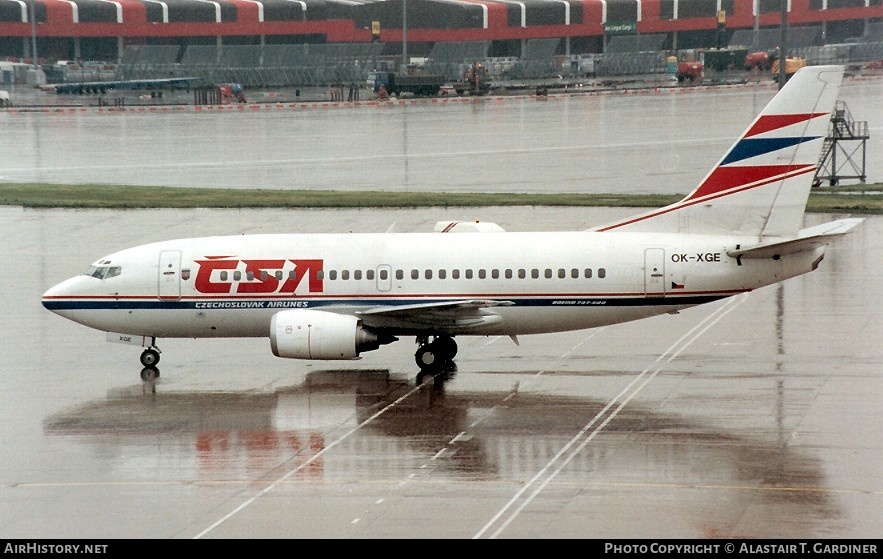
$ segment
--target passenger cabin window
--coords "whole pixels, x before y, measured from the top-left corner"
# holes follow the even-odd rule
[[[584,278],[589,279],[593,277],[606,278],[606,268],[599,268],[595,271],[591,268],[586,268],[581,271],[577,268],[567,269],[561,268],[554,270],[550,268],[530,270],[530,277],[537,279],[543,276],[550,279],[556,276],[561,279],[570,278],[578,279],[581,273]],[[478,269],[476,275],[472,269],[464,269],[462,275],[467,279],[478,278],[485,279],[489,276],[494,279],[499,279],[501,275],[510,280],[517,275],[518,279],[525,279],[529,272],[525,269],[504,269],[489,269]],[[84,274],[101,279],[107,279],[121,274],[121,266],[91,266]],[[447,279],[449,270],[445,269],[424,269],[422,274],[425,279],[430,280],[435,276],[439,279]],[[333,280],[338,278],[338,270],[318,270],[315,277],[320,280],[326,279]],[[411,269],[409,274],[411,279],[420,280],[421,273],[420,269]],[[364,271],[364,275],[367,280],[374,280],[376,270],[370,269]],[[390,273],[382,268],[377,274],[381,280],[389,279]],[[398,268],[395,272],[396,279],[403,280],[407,271]],[[453,279],[460,279],[461,269],[452,269],[449,276]],[[340,279],[345,280],[350,279],[350,270],[341,270],[339,274]],[[228,271],[222,269],[219,273],[219,281],[228,281]],[[352,279],[359,280],[363,277],[363,270],[353,270]],[[266,270],[260,270],[260,281],[266,281],[270,275]],[[237,270],[232,272],[233,281],[241,280],[242,273]],[[245,277],[249,280],[254,280],[255,276],[254,272],[248,270]],[[277,271],[273,274],[276,279],[281,281],[283,277],[282,271]],[[291,270],[288,274],[289,280],[296,280],[296,274]]]

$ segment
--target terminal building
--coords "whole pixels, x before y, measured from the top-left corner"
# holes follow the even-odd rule
[[[322,66],[351,63],[375,66],[379,58],[402,60],[442,58],[449,62],[465,62],[472,59],[569,62],[586,55],[650,52],[673,53],[691,49],[719,49],[737,46],[755,50],[778,46],[782,0],[0,0],[0,59],[28,63],[35,59],[42,65],[63,61],[128,65],[131,78],[138,64],[154,73],[165,65],[267,68],[307,68],[316,57],[323,58]],[[787,0],[788,47],[799,48],[843,44],[877,44],[858,55],[868,59],[883,58],[879,46],[883,41],[883,0]]]

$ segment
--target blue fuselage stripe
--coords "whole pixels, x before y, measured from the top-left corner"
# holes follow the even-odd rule
[[[394,303],[386,300],[348,298],[344,299],[277,300],[240,300],[206,301],[180,300],[171,301],[157,300],[43,300],[43,306],[50,311],[77,310],[243,310],[253,309],[262,310],[268,309],[281,310],[296,308],[371,307],[388,307],[392,310],[399,306],[438,303],[460,299],[396,299]],[[494,297],[514,302],[516,306],[530,307],[563,306],[616,306],[620,307],[639,306],[666,306],[695,305],[715,301],[732,294],[719,294],[671,295],[652,297],[630,295],[626,296],[559,296],[537,297]]]

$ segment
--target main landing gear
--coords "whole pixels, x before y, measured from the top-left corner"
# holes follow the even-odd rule
[[[452,362],[457,353],[457,345],[453,338],[446,335],[434,336],[430,343],[429,336],[417,336],[417,342],[419,346],[415,354],[415,361],[420,368],[421,374],[441,372],[452,365]]]

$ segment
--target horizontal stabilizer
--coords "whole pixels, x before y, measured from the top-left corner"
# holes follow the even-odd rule
[[[801,230],[795,239],[762,244],[751,247],[726,251],[730,257],[752,258],[756,259],[775,258],[803,251],[812,250],[830,243],[847,233],[864,220],[860,218],[851,218],[829,222]]]

